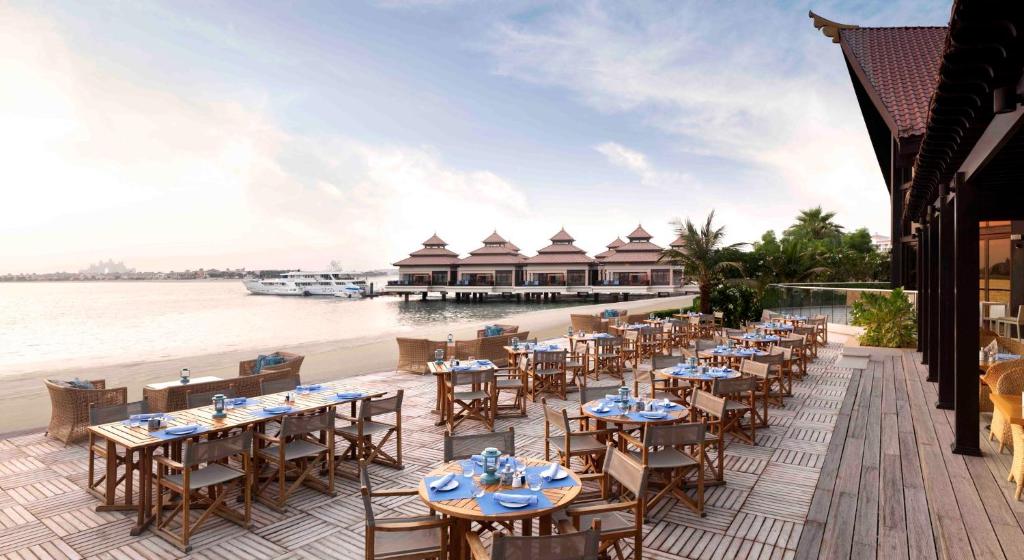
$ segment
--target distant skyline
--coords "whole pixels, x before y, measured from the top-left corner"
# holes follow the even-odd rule
[[[333,259],[352,269],[378,269],[402,258],[435,231],[463,255],[495,230],[532,255],[563,225],[591,255],[641,223],[664,246],[675,237],[669,222],[677,217],[701,220],[713,209],[732,241],[755,241],[767,228],[782,232],[802,208],[823,205],[847,228],[889,234],[887,194],[837,45],[812,28],[808,8],[833,20],[870,26],[947,24],[947,2],[488,2],[461,0],[386,0],[378,2],[12,2],[0,5],[0,149],[5,156],[0,175],[7,210],[0,222],[0,274],[80,270],[99,260],[123,261],[137,270],[322,268]]]

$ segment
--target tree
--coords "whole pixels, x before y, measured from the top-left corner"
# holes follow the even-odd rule
[[[684,222],[678,220],[673,223],[681,242],[678,249],[672,248],[664,250],[659,261],[682,266],[686,275],[698,283],[700,294],[700,308],[702,313],[711,313],[711,291],[714,284],[726,269],[742,269],[738,263],[724,259],[723,252],[741,247],[744,243],[725,244],[725,227],[713,227],[714,211],[711,211],[702,227],[698,229],[688,217]]]
[[[821,206],[804,210],[801,210],[794,224],[787,229],[784,233],[786,237],[815,241],[829,241],[838,240],[842,233],[843,227],[833,221],[837,213],[823,211]]]

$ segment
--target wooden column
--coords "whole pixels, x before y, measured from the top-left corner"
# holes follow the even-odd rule
[[[916,278],[918,279],[917,320],[917,351],[921,353],[922,359],[922,364],[927,364],[927,345],[928,339],[925,335],[928,321],[927,310],[928,312],[927,264],[927,231],[922,218],[922,226],[918,227],[916,234],[918,243],[917,248]]]
[[[939,257],[939,236],[938,217],[933,207],[928,208],[929,216],[929,268],[927,272],[929,277],[929,322],[928,326],[929,348],[929,367],[927,380],[933,382],[938,381],[938,352],[940,344],[938,340],[939,328],[939,313],[941,293],[938,280],[941,263]]]
[[[979,345],[979,323],[980,317],[978,292],[979,282],[979,227],[978,194],[973,185],[964,184],[963,174],[958,172],[956,181],[955,226],[956,256],[955,261],[955,295],[954,302],[956,324],[955,333],[955,431],[952,449],[954,453],[969,455],[981,455],[979,443],[978,361]]]
[[[948,188],[944,184],[940,190],[939,203],[939,255],[938,267],[940,298],[938,304],[938,394],[936,407],[942,409],[952,409],[954,405],[955,372],[954,359],[955,315],[953,301],[955,282],[956,251],[955,238],[955,204],[948,201]]]
[[[890,280],[892,288],[903,286],[903,258],[904,250],[902,220],[903,191],[900,187],[903,183],[903,169],[894,167],[891,171],[890,189],[891,227],[891,261]]]

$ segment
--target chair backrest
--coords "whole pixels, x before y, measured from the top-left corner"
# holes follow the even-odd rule
[[[583,387],[579,387],[578,396],[581,406],[588,402],[598,399],[602,399],[605,395],[616,394],[621,385],[615,384],[617,385],[590,385]]]
[[[287,415],[282,420],[279,436],[286,437],[297,436],[332,429],[334,425],[334,419],[335,413],[333,408],[326,411],[310,415]]]
[[[443,461],[466,459],[476,454],[480,454],[483,449],[490,447],[497,448],[502,454],[515,456],[515,441],[514,428],[510,427],[506,432],[492,432],[462,435],[452,435],[446,431],[444,437]]]
[[[675,356],[671,355],[667,356],[659,354],[655,354],[652,358],[652,369],[661,369],[675,366],[684,360],[684,358],[680,356]]]
[[[454,372],[449,374],[450,384],[454,387],[468,385],[483,385],[492,383],[494,380],[494,370],[480,371]]]
[[[647,479],[647,468],[609,443],[607,448],[602,473],[619,483],[622,488],[629,491],[637,498],[642,497],[646,491]]]
[[[647,426],[644,432],[643,443],[646,448],[692,445],[701,445],[704,441],[706,430],[706,424],[702,422],[692,422],[676,424]]]
[[[993,392],[998,394],[1011,395],[1017,396],[1021,394],[1024,389],[1024,359],[1001,362],[997,363],[990,367],[990,371],[997,368],[1001,371],[995,388]]]
[[[566,353],[562,351],[539,351],[535,350],[533,356],[533,363],[537,369],[564,369],[566,361]]]
[[[597,560],[600,534],[597,530],[591,528],[583,531],[543,536],[511,536],[496,531],[492,544],[491,560],[533,560],[546,559],[573,560]]]
[[[775,356],[781,356],[782,362],[787,362],[792,360],[793,347],[788,345],[784,346],[780,345],[771,347],[769,351],[770,355]]]
[[[226,397],[231,398],[235,396],[235,392],[231,386],[225,389],[217,391],[208,391],[192,392],[190,391],[186,393],[186,400],[187,408],[194,408],[211,405],[213,397],[218,394],[222,394]]]
[[[104,406],[98,406],[94,403],[90,404],[89,411],[89,421],[92,426],[115,422],[127,419],[132,415],[148,413],[148,402],[144,400],[127,403]]]
[[[455,341],[452,358],[460,360],[467,360],[472,357],[475,358],[479,357],[481,344],[481,339],[473,339],[471,340],[463,340]]]
[[[291,376],[282,378],[262,380],[260,386],[261,395],[265,395],[289,391],[293,391],[300,383],[300,378],[297,376]]]
[[[725,337],[742,336],[746,332],[742,329],[729,328],[727,327],[723,329]]]
[[[610,337],[596,338],[593,340],[596,352],[600,354],[609,354],[621,351],[622,343],[622,338],[618,336],[614,336]]]
[[[367,466],[364,460],[359,460],[360,491],[364,507],[366,527],[375,527],[375,519],[371,496],[372,490],[371,481],[368,472]]]
[[[752,376],[761,379],[766,379],[769,375],[769,369],[770,367],[768,363],[747,359],[743,359],[740,366],[740,372],[743,374]]]
[[[359,407],[358,418],[367,419],[381,415],[392,414],[401,415],[401,410],[402,402],[405,390],[399,389],[394,396],[376,399],[364,399],[360,401]]]
[[[742,393],[748,393],[754,390],[755,382],[754,378],[743,378],[723,379],[719,378],[714,380],[712,388],[712,392],[718,396],[725,396],[738,395]]]
[[[699,339],[695,341],[695,348],[697,352],[699,352],[712,349],[716,347],[718,343],[715,340]]]
[[[570,433],[571,429],[569,425],[568,416],[564,409],[557,410],[551,407],[546,403],[546,399],[542,397],[542,404],[544,412],[546,424],[555,426],[559,430],[565,433]]]
[[[198,441],[187,441],[184,446],[182,465],[187,468],[206,463],[216,462],[237,455],[251,455],[253,433],[247,430],[237,434],[221,438]]]
[[[695,409],[700,411],[710,416],[715,419],[720,419],[725,415],[726,401],[724,397],[716,396],[711,393],[701,390],[695,390],[691,398],[691,406]]]

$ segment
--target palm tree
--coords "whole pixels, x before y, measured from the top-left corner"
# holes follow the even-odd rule
[[[836,212],[825,212],[820,205],[816,207],[800,211],[795,223],[784,232],[786,236],[817,241],[838,238],[842,233],[843,227],[832,220],[836,217]]]
[[[714,210],[707,217],[705,224],[699,230],[688,217],[684,222],[676,220],[673,224],[680,239],[674,248],[666,249],[660,257],[660,261],[682,266],[686,275],[694,279],[698,283],[700,294],[700,308],[702,313],[711,313],[710,293],[714,283],[719,277],[722,270],[729,267],[740,269],[740,263],[722,260],[722,250],[742,247],[745,243],[724,244],[725,227],[713,228]]]

